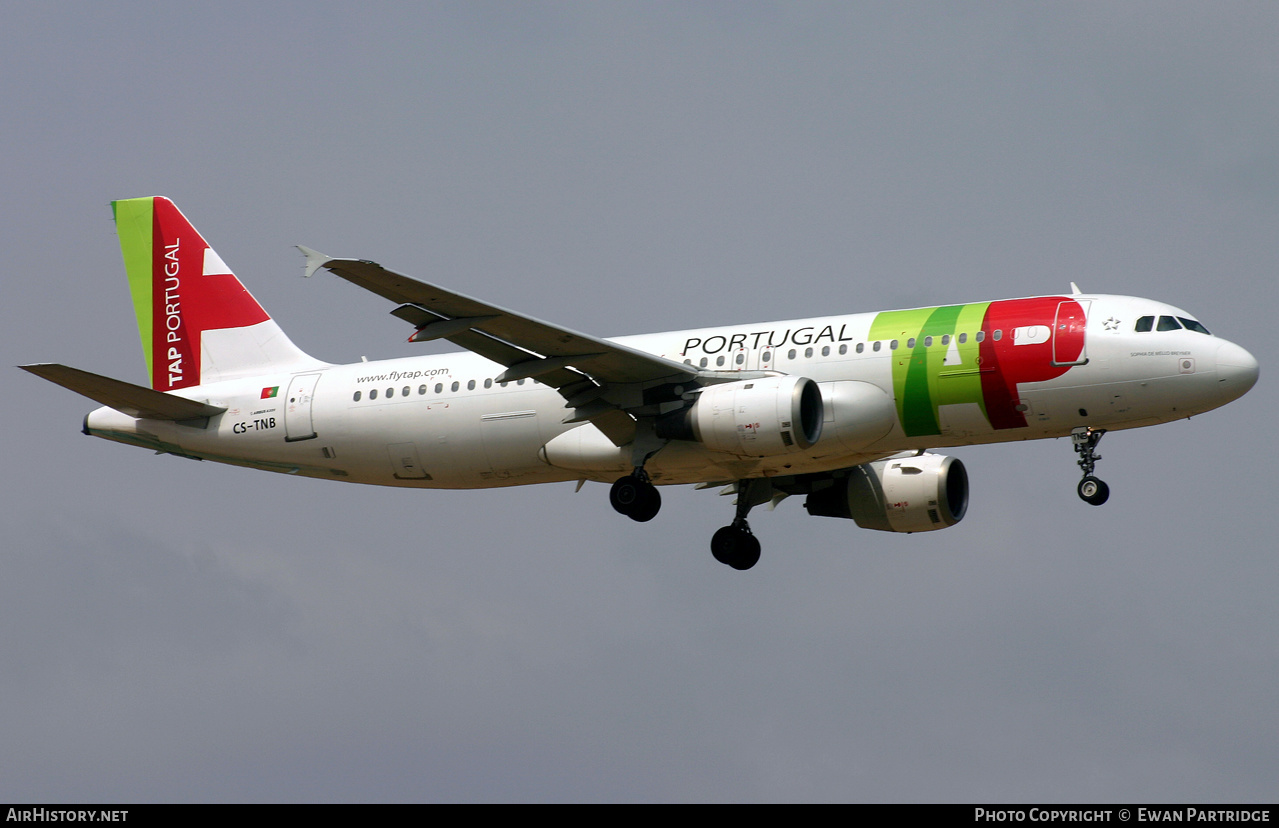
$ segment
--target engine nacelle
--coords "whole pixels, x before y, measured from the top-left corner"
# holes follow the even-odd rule
[[[670,439],[695,440],[710,449],[748,457],[767,457],[807,450],[821,438],[824,415],[822,396],[817,383],[807,377],[775,376],[713,385],[703,388],[691,407],[665,417],[658,424],[657,435]]]
[[[897,409],[891,396],[878,386],[871,383],[858,381],[838,381],[819,384],[823,397],[825,426],[822,433],[822,443],[817,449],[827,455],[835,453],[859,453],[888,434],[897,421]]]
[[[962,462],[956,458],[931,453],[917,456],[897,457],[865,464],[852,469],[850,475],[832,486],[809,495],[805,504],[809,514],[852,519],[862,528],[898,532],[918,532],[942,529],[958,523],[966,512],[969,490],[967,474]]]

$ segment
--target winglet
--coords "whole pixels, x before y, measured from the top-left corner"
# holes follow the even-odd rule
[[[1082,295],[1082,292],[1079,288],[1075,282],[1071,281],[1070,283],[1072,295]]]
[[[334,259],[315,250],[302,245],[296,245],[297,249],[305,256],[305,267],[304,278],[309,278],[319,269]]]

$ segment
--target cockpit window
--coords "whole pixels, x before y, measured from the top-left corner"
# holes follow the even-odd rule
[[[1169,316],[1160,316],[1157,325],[1157,331],[1164,332],[1169,331],[1180,330],[1182,326],[1177,322],[1176,318]]]
[[[1135,332],[1148,332],[1152,330],[1154,321],[1154,316],[1143,316],[1138,319],[1135,326]]]
[[[1177,318],[1187,330],[1193,331],[1207,335],[1211,335],[1207,328],[1195,320],[1178,316]]]

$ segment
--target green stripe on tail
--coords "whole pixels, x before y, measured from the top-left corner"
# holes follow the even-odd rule
[[[153,257],[154,201],[153,197],[112,201],[113,214],[121,247],[146,363],[148,380],[153,377]]]

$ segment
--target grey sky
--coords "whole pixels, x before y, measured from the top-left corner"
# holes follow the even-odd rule
[[[1106,437],[1099,469],[1114,494],[1101,510],[1079,503],[1067,440],[962,449],[975,491],[965,522],[944,532],[896,537],[806,515],[797,499],[752,516],[765,558],[745,575],[713,562],[708,537],[733,514],[729,500],[684,488],[667,490],[659,519],[639,526],[611,512],[603,486],[430,493],[346,486],[159,457],[78,434],[88,402],[10,367],[0,375],[6,477],[0,586],[0,799],[40,801],[261,800],[833,800],[1272,801],[1279,792],[1279,622],[1268,335],[1279,290],[1279,16],[1273,3],[1059,4],[215,4],[196,15],[169,4],[10,4],[0,16],[0,172],[10,204],[0,231],[7,260],[0,337],[7,365],[52,360],[142,383],[144,370],[108,201],[157,193],[172,197],[303,349],[333,362],[421,353],[383,301],[328,276],[302,281],[298,242],[337,256],[359,256],[576,329],[607,335],[1056,292],[1076,280],[1085,290],[1147,296],[1178,304],[1261,359],[1263,380],[1245,399],[1196,420]]]

